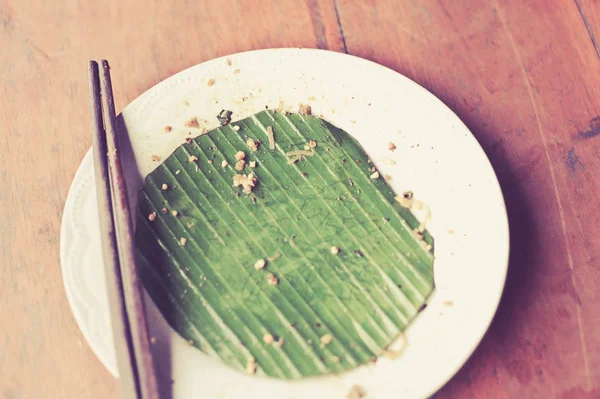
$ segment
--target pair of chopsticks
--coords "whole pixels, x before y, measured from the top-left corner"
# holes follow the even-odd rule
[[[133,227],[124,176],[121,163],[117,128],[109,65],[106,60],[101,60],[101,69],[96,61],[89,61],[90,106],[94,162],[103,256],[104,261],[111,320],[120,379],[121,399],[158,399],[158,386],[150,349],[141,284],[137,273],[136,256],[133,241]]]

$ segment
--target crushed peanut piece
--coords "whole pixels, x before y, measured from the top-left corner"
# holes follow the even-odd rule
[[[238,151],[235,155],[235,159],[239,161],[240,160],[244,159],[245,157],[245,153],[242,151]]]
[[[274,132],[272,126],[268,126],[267,129],[267,133],[269,144],[269,148],[270,150],[274,150],[275,149],[275,145]]]
[[[230,66],[232,65],[232,61],[228,58],[226,60],[227,65]]]
[[[312,111],[311,106],[307,104],[308,105],[299,104],[299,109],[298,113],[302,115],[312,115]]]
[[[273,343],[274,339],[274,338],[271,334],[267,333],[263,336],[263,340],[266,344],[270,344]]]
[[[339,252],[339,247],[335,246],[332,246],[330,250],[333,255],[337,255]]]
[[[386,157],[380,157],[379,160],[384,163],[390,165],[396,165],[396,161],[390,158]]]
[[[185,126],[189,128],[199,128],[199,124],[197,119],[196,117],[192,117],[186,121]]]
[[[208,159],[210,160],[206,161],[209,163],[207,164],[213,164],[213,160]]]
[[[310,140],[309,142],[309,146],[312,148],[316,148],[317,147],[317,143],[313,140]]]
[[[240,73],[240,69],[236,69],[232,72],[235,74],[236,74]]]
[[[302,157],[301,155],[297,155],[293,157],[288,160],[288,164],[293,164],[301,159]]]
[[[365,397],[366,393],[364,389],[357,385],[353,385],[348,393],[346,397],[346,399],[361,399]]]
[[[426,244],[426,249],[427,251],[431,251],[432,249],[432,245],[428,244],[427,246]]]
[[[250,194],[252,190],[256,183],[257,179],[255,178],[253,173],[248,174],[250,175],[245,175],[237,174],[233,176],[233,187],[242,186],[244,194]]]
[[[191,155],[189,158],[189,162],[193,162],[198,161],[198,157],[194,155]]]
[[[281,257],[281,253],[277,253],[267,258],[268,261],[272,262],[280,258]]]
[[[228,162],[225,160],[224,159],[221,163],[221,167],[224,168],[228,166]]]
[[[175,173],[176,175],[180,174],[180,170],[179,169],[175,171]]]
[[[252,139],[248,139],[246,142],[247,146],[249,147],[250,151],[254,152],[258,150],[259,142],[256,140]]]
[[[240,126],[238,125],[234,125],[233,128],[233,130],[238,131],[240,130]]]
[[[173,210],[172,212],[172,216],[176,216],[174,217],[178,216],[178,211],[177,210]]]
[[[249,358],[246,365],[246,372],[249,374],[254,374],[256,371],[256,363],[254,359],[255,358]]]
[[[161,187],[163,191],[165,191],[170,187],[165,183],[163,183]]]
[[[216,80],[211,78],[211,80],[210,78],[207,82],[207,86],[209,86],[209,87],[214,85],[216,81]]]
[[[273,274],[269,274],[267,277],[267,280],[268,284],[272,285],[276,285],[279,283],[279,279]]]
[[[333,337],[329,334],[324,334],[320,339],[322,345],[327,345],[331,343],[333,339]]]
[[[370,178],[373,179],[378,179],[380,176],[378,171],[376,171],[370,175]]]
[[[252,168],[256,168],[256,161],[250,161],[249,164],[250,167]]]
[[[265,260],[264,259],[260,259],[255,262],[254,267],[256,270],[260,270],[264,268],[266,264]]]
[[[392,180],[392,176],[387,174],[385,176],[384,174],[384,178],[386,181],[390,181]]]
[[[447,300],[443,302],[443,305],[446,306],[451,306],[453,305],[453,301],[449,300]]]
[[[170,126],[165,126],[164,128],[164,132],[167,133],[171,132],[172,131],[172,127]]]
[[[236,170],[241,171],[244,169],[246,161],[242,159],[237,162],[235,168]]]
[[[187,239],[185,237],[181,237],[179,241],[181,246],[185,246],[187,242]]]
[[[454,232],[451,228],[450,230],[449,228],[448,233],[450,235],[454,234]]]
[[[153,212],[149,214],[148,218],[150,221],[154,221],[155,220],[157,215],[156,212]]]
[[[152,161],[160,161],[161,159],[161,157],[157,155],[152,155],[151,157]]]
[[[396,146],[393,142],[389,142],[388,144],[388,148],[390,151],[394,151],[397,147]]]

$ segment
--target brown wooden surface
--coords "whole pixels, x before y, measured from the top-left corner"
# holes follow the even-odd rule
[[[478,139],[495,166],[505,195],[510,218],[512,253],[506,290],[498,314],[483,342],[462,370],[435,397],[441,398],[600,398],[600,200],[600,0],[478,1],[407,0],[203,1],[68,1],[0,0],[0,210],[0,398],[108,398],[117,395],[117,384],[90,351],[74,321],[64,293],[58,255],[61,213],[68,189],[79,162],[90,145],[86,77],[86,60],[104,57],[111,61],[118,110],[158,81],[189,66],[224,54],[267,47],[317,47],[355,54],[393,68],[428,88],[459,114]]]

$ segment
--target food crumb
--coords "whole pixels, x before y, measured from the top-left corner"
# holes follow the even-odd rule
[[[249,164],[251,168],[256,168],[256,161],[250,161]]]
[[[254,374],[256,371],[256,363],[254,358],[249,358],[246,365],[246,372],[249,374]]]
[[[274,342],[274,338],[271,334],[267,333],[263,335],[263,341],[268,345]]]
[[[269,274],[267,277],[267,280],[268,284],[272,285],[276,285],[279,283],[279,279],[273,274]]]
[[[427,252],[428,251],[431,251],[432,249],[432,245],[428,244],[426,247]]]
[[[167,213],[167,208],[164,208],[164,206],[161,210],[162,213],[165,214]]]
[[[187,242],[187,239],[185,237],[181,237],[179,241],[179,242],[181,246],[185,246]]]
[[[152,155],[151,157],[152,161],[155,161],[156,162],[161,160],[161,157],[157,155]]]
[[[189,158],[189,162],[193,162],[198,161],[198,157],[194,155],[191,155]]]
[[[228,166],[228,162],[225,160],[224,159],[221,163],[221,167],[224,168]]]
[[[226,60],[227,65],[230,66],[232,65],[232,61],[228,58]]]
[[[392,176],[387,174],[385,175],[384,176],[384,177],[386,181],[390,181],[392,180]]]
[[[264,259],[260,259],[255,262],[254,267],[256,270],[260,270],[264,268],[266,263]]]
[[[280,348],[284,345],[284,340],[283,338],[279,338],[279,339],[274,341],[273,346]]]
[[[268,126],[267,129],[267,133],[269,144],[269,148],[270,150],[274,150],[275,149],[275,145],[274,132],[272,126]]]
[[[150,340],[151,343],[154,344],[158,341],[157,340],[155,337],[151,337]]]
[[[378,179],[380,176],[378,171],[376,171],[370,175],[370,178],[376,180],[374,179]]]
[[[450,230],[449,228],[448,233],[450,235],[454,234],[454,232],[451,228]]]
[[[253,173],[248,174],[250,175],[245,175],[237,174],[233,176],[233,187],[242,186],[244,194],[250,194],[252,190],[256,183],[257,179],[255,178]]]
[[[171,132],[172,131],[172,127],[167,125],[167,126],[164,127],[164,132],[167,133]]]
[[[248,139],[246,142],[247,146],[249,147],[250,151],[255,152],[258,150],[259,142],[256,140],[252,139]]]
[[[238,131],[240,130],[240,126],[238,125],[234,125],[233,128],[233,130]]]
[[[339,248],[336,246],[332,246],[330,250],[333,255],[337,255],[339,252]]]
[[[390,151],[394,151],[397,147],[396,146],[393,142],[389,142],[388,144],[388,148]]]
[[[299,104],[299,109],[298,113],[302,115],[312,115],[312,111],[311,106],[307,104],[308,105]]]
[[[453,301],[449,300],[447,300],[443,302],[443,305],[446,306],[451,306],[453,305]]]
[[[239,160],[243,160],[245,157],[245,153],[242,151],[238,151],[235,155],[235,159],[239,161]]]
[[[309,141],[309,146],[312,148],[316,148],[317,146],[317,145],[316,141],[312,140]]]
[[[208,79],[207,83],[207,87],[208,85],[209,87],[214,85],[216,81],[217,80],[210,78],[212,79]]]
[[[169,186],[165,183],[163,183],[161,187],[163,191],[164,191],[168,190]]]
[[[154,221],[155,220],[157,215],[156,212],[153,212],[149,214],[148,218],[150,221]]]
[[[329,334],[324,334],[320,339],[322,345],[327,345],[331,343],[333,339],[333,337]]]
[[[172,212],[172,216],[176,216],[174,217],[178,216],[178,211],[177,210],[173,210]]]
[[[197,119],[196,117],[192,117],[186,121],[185,126],[189,128],[199,128],[199,124]]]
[[[334,356],[331,358],[332,362],[337,363],[341,362],[340,361],[340,358],[338,356]]]
[[[240,73],[240,69],[236,69],[232,72],[235,74],[236,74]]]
[[[179,169],[175,171],[175,173],[176,175],[180,174],[180,170]]]
[[[346,399],[361,399],[365,397],[366,396],[366,392],[364,389],[357,385],[353,385],[348,393],[346,397]]]
[[[244,169],[246,161],[242,159],[237,162],[235,168],[236,170],[241,171]]]

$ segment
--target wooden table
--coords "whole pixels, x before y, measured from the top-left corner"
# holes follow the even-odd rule
[[[86,74],[86,60],[103,57],[111,60],[118,109],[161,80],[189,66],[229,53],[269,47],[317,47],[364,57],[394,69],[423,85],[451,107],[470,128],[491,160],[504,191],[511,224],[511,259],[506,289],[497,316],[479,348],[454,379],[435,396],[441,398],[600,398],[600,195],[600,0],[470,0],[368,0],[158,1],[68,1],[0,0],[0,269],[0,398],[109,398],[117,395],[117,384],[95,357],[75,324],[63,289],[58,254],[61,213],[71,180],[90,143]]]

